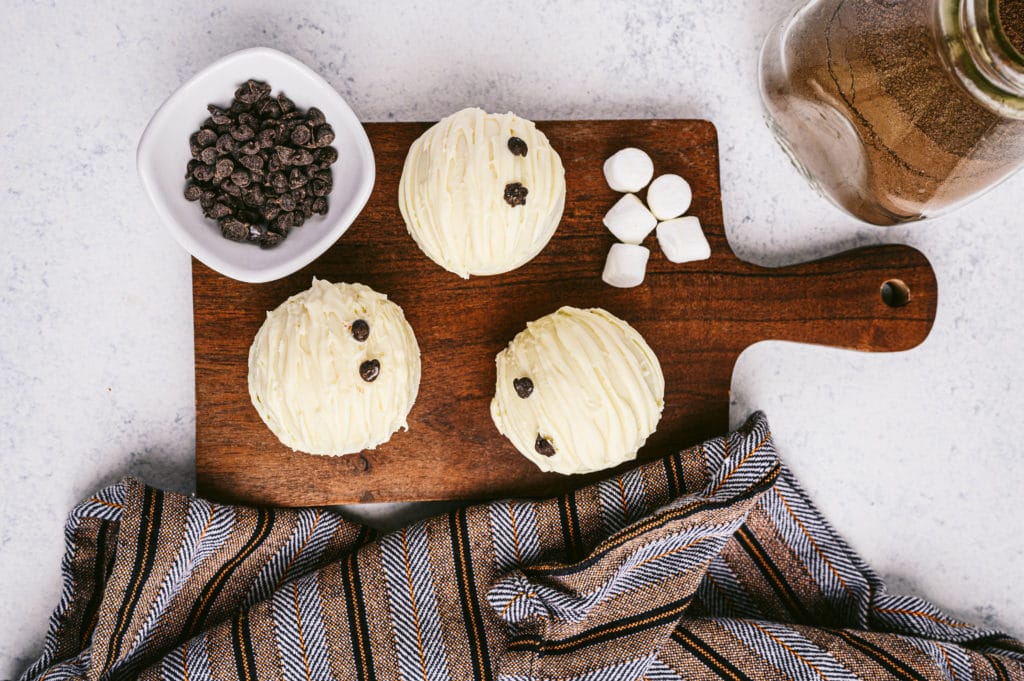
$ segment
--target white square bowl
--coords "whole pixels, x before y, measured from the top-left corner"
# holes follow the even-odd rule
[[[152,118],[141,137],[137,152],[137,166],[144,188],[167,229],[182,246],[205,265],[229,277],[252,284],[271,281],[289,275],[313,261],[337,241],[364,208],[375,182],[375,164],[372,149],[363,127],[343,98],[318,74],[294,58],[269,48],[252,48],[230,54],[195,75],[168,98]],[[334,130],[338,160],[332,165],[333,183],[327,215],[312,217],[274,248],[264,249],[254,244],[231,241],[222,237],[217,223],[205,217],[198,204],[184,199],[186,165],[191,158],[188,139],[208,116],[207,104],[229,105],[237,88],[250,78],[267,82],[275,95],[282,91],[302,109],[318,107]]]

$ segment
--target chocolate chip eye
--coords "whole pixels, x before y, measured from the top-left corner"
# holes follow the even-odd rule
[[[539,434],[538,435],[535,444],[536,451],[543,456],[548,457],[555,456],[556,452],[552,444],[545,438]]]
[[[516,378],[513,382],[514,388],[519,397],[523,399],[530,397],[533,391],[534,387],[532,380],[526,376],[521,378]]]
[[[509,150],[513,155],[525,157],[528,151],[528,147],[525,141],[518,137],[513,136],[509,138],[507,145]]]
[[[520,183],[516,182],[507,184],[504,191],[504,200],[511,206],[525,205],[527,195],[529,190]]]
[[[359,372],[362,379],[367,382],[372,382],[376,380],[380,372],[380,362],[376,359],[363,361],[359,368]]]
[[[370,329],[368,324],[365,320],[359,319],[353,322],[351,326],[351,332],[352,336],[356,341],[361,342],[366,341],[370,333]]]

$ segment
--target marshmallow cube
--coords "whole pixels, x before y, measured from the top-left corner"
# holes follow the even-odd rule
[[[638,245],[617,243],[612,245],[607,257],[602,279],[608,285],[619,288],[629,288],[637,286],[643,282],[650,253],[649,249]]]
[[[661,221],[673,219],[683,215],[690,206],[692,198],[692,191],[687,181],[678,175],[672,174],[668,174],[657,177],[651,184],[647,191],[647,203],[652,213]]]
[[[604,175],[610,188],[618,192],[638,192],[650,182],[654,171],[653,163],[648,153],[636,148],[626,148],[617,152],[607,159],[604,164]]]
[[[701,228],[699,220],[696,216],[688,216],[662,222],[658,225],[656,234],[659,245],[666,258],[673,263],[681,263],[708,259],[711,253],[709,244]]]
[[[655,229],[657,222],[656,218],[635,194],[624,194],[603,217],[603,223],[619,241],[628,244],[639,244]]]

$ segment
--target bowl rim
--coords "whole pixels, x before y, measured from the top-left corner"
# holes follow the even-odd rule
[[[259,46],[232,52],[204,67],[183,83],[166,98],[151,118],[143,131],[136,149],[136,168],[145,192],[160,218],[180,246],[205,265],[225,276],[247,283],[265,283],[285,277],[306,266],[325,252],[344,234],[362,211],[369,199],[375,184],[376,172],[374,153],[365,129],[345,99],[325,79],[304,63],[285,53],[269,47]],[[253,59],[280,61],[291,68],[305,73],[329,97],[333,97],[341,117],[340,121],[333,115],[332,125],[342,124],[351,130],[363,169],[355,192],[349,197],[333,225],[306,248],[271,265],[254,268],[239,264],[217,254],[195,237],[174,218],[155,175],[156,170],[150,161],[153,156],[150,146],[154,134],[181,104],[185,102],[192,87],[215,71],[231,63]]]

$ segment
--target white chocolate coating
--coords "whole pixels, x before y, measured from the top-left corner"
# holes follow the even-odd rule
[[[420,378],[420,353],[416,338],[400,307],[381,294],[361,284],[334,284],[314,278],[311,288],[293,296],[269,313],[250,347],[248,380],[251,400],[264,422],[283,444],[295,450],[322,455],[343,455],[374,448],[387,440],[400,428],[408,428],[406,418],[417,396]],[[360,364],[374,358],[380,362],[379,376],[371,383],[360,378]],[[369,324],[369,336],[361,342],[352,337],[352,323],[360,318]]]
[[[442,119],[412,144],[405,162],[399,188],[399,206],[409,232],[426,255],[446,269],[462,277],[499,274],[515,269],[535,257],[549,241],[561,220],[565,199],[564,169],[558,154],[553,150],[545,135],[531,122],[512,114],[489,114],[477,108],[467,108]],[[510,205],[504,198],[506,185],[518,182],[528,190],[525,205]],[[527,144],[526,156],[516,155],[509,149],[508,140],[515,135]]]
[[[604,309],[580,309],[566,306],[531,323],[496,357],[497,381],[490,412],[498,429],[525,456],[542,470],[568,474],[584,473],[608,468],[635,458],[638,450],[655,430],[664,406],[664,379],[659,362],[649,346],[636,330]],[[533,382],[533,391],[528,398],[519,397],[513,381],[524,376]],[[539,434],[556,449],[552,457],[540,455],[535,446]]]

